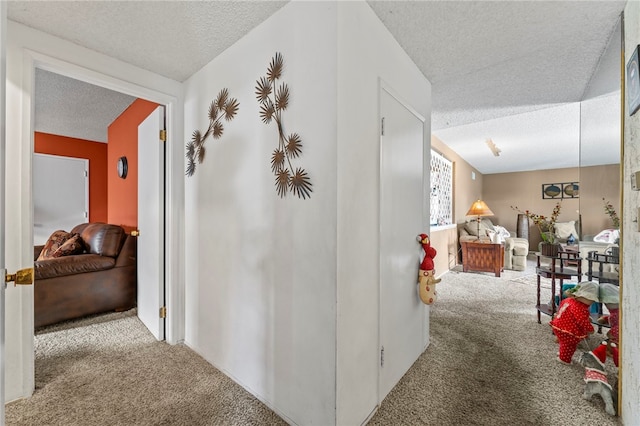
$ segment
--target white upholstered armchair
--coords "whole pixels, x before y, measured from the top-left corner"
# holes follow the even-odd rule
[[[527,239],[514,237],[505,238],[505,257],[504,268],[517,271],[523,271],[526,269],[527,257],[529,250],[529,242]]]

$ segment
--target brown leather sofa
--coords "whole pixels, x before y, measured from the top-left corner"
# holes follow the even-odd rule
[[[37,260],[44,246],[34,246],[34,268],[35,272],[34,295],[35,327],[40,327],[93,314],[131,309],[136,305],[137,267],[137,255],[136,238],[126,234],[122,226],[100,223],[86,223],[75,226],[70,233],[79,233],[85,247],[84,253],[43,260]]]

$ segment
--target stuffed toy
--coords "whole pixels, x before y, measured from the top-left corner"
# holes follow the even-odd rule
[[[599,288],[598,283],[591,281],[587,281],[579,283],[572,295],[566,298],[560,303],[558,311],[549,324],[550,324],[559,344],[558,360],[565,364],[571,364],[573,354],[575,353],[578,343],[589,335],[594,333],[594,329],[591,323],[590,316],[590,305],[599,301]]]
[[[430,305],[435,302],[436,298],[435,284],[439,283],[441,280],[435,278],[435,269],[433,260],[437,253],[437,251],[431,246],[429,237],[425,234],[420,234],[417,238],[418,242],[421,244],[424,251],[424,257],[420,265],[418,280],[419,288],[419,296],[423,303]]]
[[[593,352],[584,352],[580,358],[579,363],[585,367],[585,376],[584,374],[585,389],[583,393],[583,398],[588,400],[594,395],[599,395],[605,403],[605,410],[608,414],[613,416],[616,414],[617,396],[616,390],[608,381],[605,369],[604,357],[599,357]]]

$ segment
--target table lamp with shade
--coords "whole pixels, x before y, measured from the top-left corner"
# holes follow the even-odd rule
[[[485,202],[479,199],[472,204],[472,205],[466,215],[469,216],[476,216],[477,224],[477,237],[480,241],[480,230],[479,232],[480,227],[481,217],[488,216],[493,216],[494,214],[489,208]]]

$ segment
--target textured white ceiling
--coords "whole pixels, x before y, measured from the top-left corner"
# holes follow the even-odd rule
[[[77,44],[178,81],[183,81],[213,59],[284,5],[287,1],[103,1],[82,0],[78,1],[8,1],[8,14],[9,19],[70,41]]]
[[[620,135],[620,99],[619,92],[590,100],[585,103],[568,103],[523,114],[517,114],[444,129],[433,133],[442,141],[447,141],[448,146],[463,157],[470,158],[476,168],[484,174],[503,173],[519,171],[538,170],[619,163],[620,159],[619,139]],[[485,143],[490,138],[501,151],[498,157],[494,156]]]
[[[624,7],[624,1],[368,1],[372,8],[433,85],[433,129],[440,129],[543,108],[556,104],[580,100],[614,29]]]
[[[107,142],[107,128],[135,99],[134,97],[86,83],[44,70],[36,69],[35,78],[35,131],[99,142]]]
[[[433,97],[432,127],[435,133],[482,173],[505,171],[517,164],[519,170],[526,169],[522,159],[534,159],[533,150],[540,142],[540,133],[549,128],[557,129],[556,137],[544,139],[555,141],[554,151],[559,152],[559,143],[570,137],[564,135],[576,126],[574,121],[566,122],[566,128],[561,128],[560,115],[571,108],[565,104],[578,102],[589,89],[588,82],[597,67],[624,8],[624,1],[374,1],[367,2],[400,44],[432,83]],[[287,1],[127,1],[9,1],[8,18],[176,80],[183,81],[284,5]],[[487,154],[468,148],[455,149],[459,135],[469,133],[468,125],[486,122],[506,134],[503,139],[490,129],[477,130],[476,139],[491,137],[502,150],[501,160],[513,155],[511,161],[494,161],[490,167],[476,156]],[[507,124],[519,121],[528,124],[526,133],[522,127]],[[559,108],[557,113],[543,111],[551,107]],[[549,123],[540,120],[550,116],[556,121]],[[601,94],[608,98],[611,90],[604,90]]]
[[[257,2],[253,1],[83,1],[9,1],[7,9],[9,19],[176,80],[183,81],[284,5],[286,1]],[[35,131],[49,133],[106,143],[107,126],[127,108],[134,99],[128,96],[52,73],[39,70],[36,74]]]

